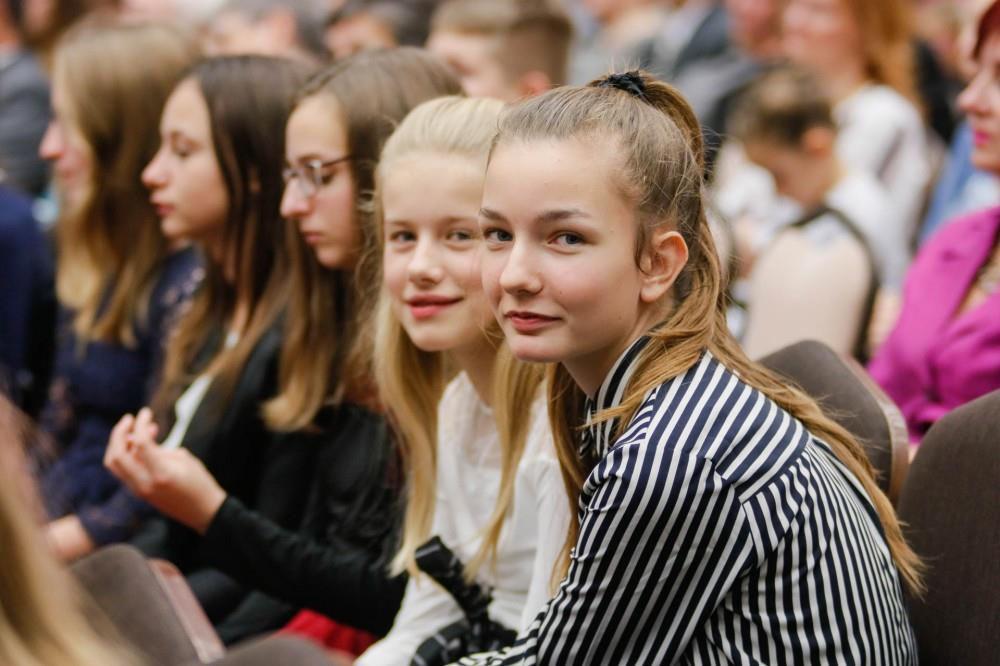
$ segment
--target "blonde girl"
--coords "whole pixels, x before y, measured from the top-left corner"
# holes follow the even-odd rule
[[[500,349],[500,336],[482,292],[479,265],[481,245],[476,221],[486,156],[501,108],[499,101],[447,98],[426,102],[411,113],[386,144],[377,173],[379,230],[377,251],[381,262],[382,288],[375,317],[375,371],[380,393],[401,442],[407,479],[407,507],[400,547],[392,567],[411,574],[401,609],[388,636],[361,657],[361,664],[443,663],[479,646],[472,636],[461,634],[466,619],[455,598],[423,573],[416,551],[435,535],[456,555],[468,583],[492,592],[487,611],[496,633],[523,628],[549,595],[553,569],[569,520],[566,500],[539,393],[541,370],[514,362]],[[455,644],[442,648],[440,637],[456,637]]]
[[[581,510],[570,534],[568,568],[555,596],[508,653],[469,659],[468,663],[514,664],[831,663],[915,664],[916,650],[903,602],[903,584],[918,588],[917,563],[857,441],[822,414],[814,402],[747,359],[727,331],[718,259],[706,219],[702,188],[701,132],[691,108],[676,90],[640,72],[610,75],[585,87],[562,88],[514,106],[501,120],[486,177],[480,220],[485,241],[483,285],[513,354],[523,360],[558,363],[550,377],[550,417],[561,462]]]

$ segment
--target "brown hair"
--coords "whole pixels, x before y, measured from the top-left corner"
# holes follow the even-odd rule
[[[23,454],[23,446],[28,437],[27,419],[0,395],[0,511],[0,559],[4,563],[0,575],[0,663],[33,666],[56,664],[71,664],[81,666],[102,666],[106,664],[138,664],[141,660],[117,643],[115,633],[106,618],[94,615],[96,609],[86,603],[84,595],[50,553],[43,539],[37,518],[41,518],[41,503],[30,480],[31,476]]]
[[[766,72],[756,79],[745,92],[741,94],[727,122],[731,134],[744,144],[751,141],[764,141],[788,147],[798,147],[806,131],[815,127],[834,129],[836,125],[833,117],[831,101],[817,79],[807,70],[789,65],[785,65]]]
[[[981,15],[977,25],[976,39],[973,49],[972,54],[975,59],[978,59],[986,41],[997,31],[1000,30],[1000,0],[994,0]]]
[[[553,0],[446,0],[436,11],[432,20],[432,31],[468,33],[496,39],[494,53],[509,78],[514,81],[529,71],[542,71],[555,86],[566,83],[570,43],[573,35],[572,23],[564,10]]]
[[[141,181],[141,172],[157,150],[159,117],[170,91],[194,60],[194,44],[176,30],[151,23],[124,24],[104,19],[84,22],[67,33],[55,52],[54,81],[66,93],[68,122],[78,129],[93,166],[79,203],[63,211],[56,229],[58,248],[57,292],[61,303],[74,310],[73,329],[80,341],[99,340],[128,345],[135,345],[134,325],[145,316],[151,289],[170,247],[160,230],[159,220]]]
[[[693,111],[678,90],[642,72],[632,72],[633,93],[608,85],[617,75],[593,81],[589,86],[558,89],[514,105],[502,119],[495,146],[506,142],[578,138],[591,141],[615,141],[623,162],[608,171],[621,176],[617,187],[634,203],[638,226],[637,259],[646,248],[650,231],[663,225],[672,225],[688,245],[689,259],[676,280],[663,323],[652,331],[619,407],[599,413],[597,421],[619,418],[619,436],[650,390],[694,366],[706,350],[745,382],[760,391],[801,422],[815,436],[828,443],[838,459],[858,478],[877,510],[891,552],[904,580],[914,589],[920,589],[919,560],[906,543],[891,504],[875,483],[872,467],[859,443],[845,430],[822,413],[816,402],[766,369],[749,360],[729,332],[726,321],[726,298],[717,254],[707,219],[703,191],[702,133]],[[571,502],[575,504],[587,472],[573,442],[582,423],[585,396],[560,363],[550,372],[550,414],[556,446]],[[576,541],[578,525],[573,521],[562,562],[568,567],[568,550]]]
[[[920,108],[922,104],[917,90],[911,9],[907,0],[843,0],[857,22],[864,51],[867,75],[874,82],[884,84],[894,89]]]
[[[349,270],[331,271],[322,267],[303,246],[295,225],[287,225],[297,252],[311,255],[294,263],[292,295],[281,362],[280,393],[264,407],[271,424],[292,430],[311,422],[322,405],[346,397],[354,401],[367,402],[374,396],[370,366],[370,340],[357,332],[377,294],[368,276],[360,278]],[[303,85],[296,96],[295,108],[307,99],[327,96],[333,101],[330,112],[338,114],[345,130],[356,199],[355,221],[361,232],[361,247],[372,246],[371,200],[374,187],[374,173],[384,142],[411,109],[427,99],[460,92],[460,84],[442,63],[419,48],[403,48],[358,53],[317,73]]]
[[[188,75],[200,88],[208,109],[214,152],[226,190],[229,208],[222,232],[223,257],[206,261],[205,280],[168,343],[163,380],[155,402],[160,410],[167,408],[196,371],[214,375],[223,392],[230,388],[259,340],[285,310],[288,299],[288,276],[294,256],[279,210],[283,187],[281,172],[284,154],[284,130],[295,92],[308,75],[309,67],[286,59],[252,55],[211,58],[198,64]],[[232,316],[238,303],[249,307],[237,345],[214,353],[207,364],[201,356],[212,333],[223,329]]]

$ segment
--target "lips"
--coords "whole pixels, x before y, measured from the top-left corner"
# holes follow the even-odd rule
[[[560,319],[556,317],[552,317],[529,311],[508,311],[503,315],[519,333],[533,333],[548,327]]]
[[[990,140],[990,134],[981,130],[973,130],[973,141],[975,146],[981,146],[987,144]]]
[[[173,205],[153,200],[151,201],[157,214],[161,218],[166,218],[173,212],[175,208]]]
[[[434,295],[423,295],[407,299],[406,302],[412,316],[417,320],[428,319],[438,314],[449,307],[461,301],[462,297],[454,297]]]

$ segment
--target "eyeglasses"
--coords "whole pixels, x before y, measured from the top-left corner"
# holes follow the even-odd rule
[[[282,175],[286,188],[293,179],[297,182],[302,195],[307,198],[313,198],[321,188],[330,183],[334,175],[330,170],[335,165],[352,159],[351,154],[342,157],[329,160],[316,159],[307,161],[297,166],[288,166],[283,169]]]

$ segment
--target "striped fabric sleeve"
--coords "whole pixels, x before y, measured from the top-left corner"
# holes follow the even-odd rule
[[[710,461],[688,452],[634,443],[616,447],[599,465],[597,486],[582,514],[580,534],[567,576],[557,593],[514,646],[503,653],[470,657],[460,664],[667,664],[680,658],[696,632],[730,590],[739,576],[755,564],[758,554],[746,514],[732,486],[716,473]],[[659,636],[663,640],[649,641],[649,636]]]

